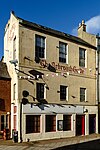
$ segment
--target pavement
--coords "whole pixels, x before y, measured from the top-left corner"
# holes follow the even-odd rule
[[[50,140],[46,140],[31,142],[33,141],[29,142],[15,143],[11,140],[6,140],[0,139],[0,150],[4,149],[2,150],[4,150],[8,149],[6,150],[12,150],[12,149],[16,150],[20,149],[18,150],[54,150],[54,149],[62,147],[75,144],[80,143],[88,142],[91,141],[100,139],[100,134],[90,134],[92,135],[80,136],[72,137],[68,138],[56,139]]]

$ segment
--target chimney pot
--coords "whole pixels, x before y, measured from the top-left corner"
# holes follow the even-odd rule
[[[82,21],[82,25],[85,25],[85,21],[83,19]]]

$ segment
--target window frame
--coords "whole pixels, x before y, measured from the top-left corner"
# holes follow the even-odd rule
[[[41,117],[40,119],[41,115],[26,115],[26,134],[35,133],[40,133],[40,123]],[[32,122],[32,120],[33,120],[33,121]],[[31,122],[30,123],[30,121],[31,121]]]
[[[35,58],[45,58],[46,52],[45,53],[46,49],[46,37],[39,35],[36,34],[35,37]],[[39,42],[39,40],[40,40],[40,41]]]
[[[59,41],[59,61],[60,63],[64,63],[68,64],[68,44],[63,42]],[[61,56],[62,56],[62,57],[61,58]]]
[[[5,111],[5,106],[6,108],[5,104],[5,100],[1,98],[0,99],[0,111]]]
[[[80,102],[86,102],[86,88],[80,87]],[[81,91],[84,90],[84,93],[82,92]],[[84,97],[82,98],[82,97]],[[84,99],[83,98],[84,98]]]
[[[86,62],[88,60],[86,59],[86,52],[87,52],[85,48],[79,47],[79,65],[80,67],[86,67],[87,64]],[[84,52],[84,53],[83,52]],[[83,53],[83,54],[82,54]],[[83,61],[83,62],[82,61]]]
[[[0,126],[0,130],[3,131],[5,127],[7,128],[8,127],[8,123],[7,116],[6,114],[1,114],[0,117],[0,122],[1,122]]]
[[[46,84],[37,82],[36,85],[36,96],[37,100],[41,100],[46,99],[46,90],[45,85]]]
[[[56,120],[56,115],[45,115],[45,132],[56,132],[56,123],[57,125]]]
[[[62,85],[60,85],[60,101],[68,101],[68,86]],[[61,89],[61,87],[66,89],[62,90],[64,89]],[[64,95],[64,93],[65,93],[65,94]]]
[[[63,115],[63,131],[67,131],[71,130],[71,125],[72,115]]]

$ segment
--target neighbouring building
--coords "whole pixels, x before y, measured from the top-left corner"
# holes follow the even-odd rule
[[[96,91],[97,95],[96,93],[97,97],[96,98],[98,106],[98,131],[100,134],[100,37],[98,33],[97,34],[97,35],[87,33],[86,30],[86,26],[84,22],[83,20],[81,24],[79,24],[78,35],[80,38],[89,43],[97,47],[96,60],[96,77],[97,79],[96,84],[97,85],[96,88],[97,86]]]
[[[11,118],[10,120],[11,114],[11,79],[7,70],[7,67],[5,63],[0,61],[0,134],[2,135],[5,128],[11,130]]]
[[[91,42],[87,42],[80,36],[86,28],[85,24],[82,22],[78,29],[79,35],[80,37],[76,37],[38,24],[27,21],[18,17],[12,12],[7,24],[5,28],[4,43],[4,62],[6,62],[11,79],[11,130],[15,130],[18,131],[18,141],[24,141],[29,140],[33,141],[47,139],[62,138],[75,136],[80,135],[87,135],[93,133],[98,133],[98,107],[97,94],[96,92],[97,88],[96,55],[97,57],[96,45]]]

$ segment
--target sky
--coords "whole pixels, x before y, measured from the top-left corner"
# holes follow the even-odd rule
[[[82,20],[85,20],[85,22],[87,26],[87,32],[91,33],[92,34],[96,34],[100,33],[100,0],[0,0],[0,60],[4,54],[3,52],[4,50],[4,32],[5,26],[7,22],[10,17],[10,12],[13,11],[15,12],[15,15],[19,17],[32,22],[37,23],[44,26],[63,32],[73,35],[77,36],[77,29]]]

